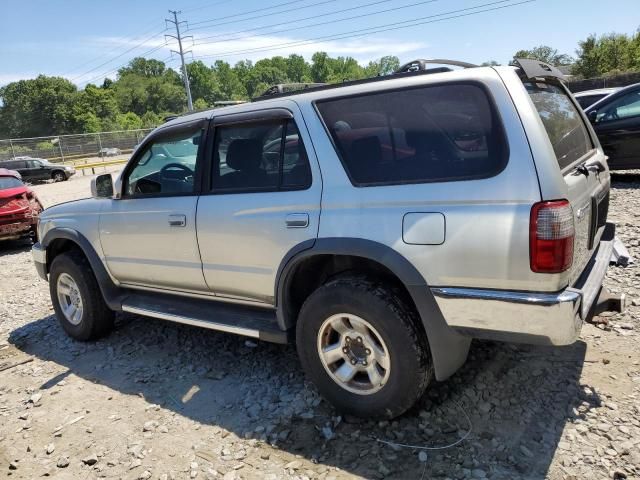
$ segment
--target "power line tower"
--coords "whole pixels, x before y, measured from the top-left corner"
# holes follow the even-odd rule
[[[194,38],[191,36],[181,36],[180,29],[180,24],[185,24],[185,21],[178,21],[177,15],[182,11],[177,11],[169,10],[169,13],[173,14],[174,19],[165,19],[166,22],[174,24],[176,29],[176,36],[168,34],[164,37],[170,37],[178,41],[179,51],[171,50],[172,53],[180,54],[182,68],[183,78],[187,95],[188,109],[189,111],[193,111],[193,105],[190,87],[184,56],[186,53],[190,53],[190,51],[183,51],[182,40],[186,38]]]

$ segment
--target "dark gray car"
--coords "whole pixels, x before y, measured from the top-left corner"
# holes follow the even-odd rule
[[[73,167],[51,163],[44,159],[28,158],[21,158],[12,160],[0,162],[0,167],[18,171],[24,180],[29,182],[51,180],[58,182],[67,180],[77,172]]]

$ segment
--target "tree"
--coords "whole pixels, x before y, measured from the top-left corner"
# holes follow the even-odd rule
[[[491,60],[484,62],[480,65],[483,66],[498,66],[502,65],[498,62],[494,60]]]
[[[139,116],[132,112],[128,112],[124,114],[119,114],[116,116],[116,120],[119,130],[133,130],[142,128],[142,121]]]
[[[301,55],[291,54],[286,60],[286,76],[290,82],[299,83],[306,83],[311,81],[311,68]]]
[[[29,137],[68,133],[72,132],[73,124],[71,117],[72,101],[78,89],[70,81],[60,77],[49,77],[41,75],[34,79],[14,82],[0,88],[0,137]]]
[[[322,83],[328,82],[333,73],[332,69],[330,65],[330,60],[328,54],[325,52],[315,52],[312,57],[312,63],[310,69],[311,75],[313,82],[317,82]]]
[[[194,106],[201,99],[205,104],[211,104],[221,98],[221,94],[215,71],[206,65],[201,61],[196,61],[187,65],[187,72],[189,79]]]
[[[556,66],[570,65],[575,61],[570,55],[564,54],[560,54],[557,49],[544,45],[543,45],[532,48],[531,50],[522,50],[518,51],[514,54],[514,58],[526,58],[535,59]]]
[[[572,73],[587,78],[627,71],[640,71],[640,30],[633,35],[611,33],[603,36],[590,35],[586,40],[579,42],[579,47],[577,51],[578,58],[574,67]]]
[[[247,89],[240,80],[236,71],[226,62],[219,60],[214,63],[213,69],[216,75],[221,95],[221,99],[226,100],[242,100],[247,98]]]

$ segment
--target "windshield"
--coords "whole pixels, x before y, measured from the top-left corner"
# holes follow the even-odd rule
[[[0,190],[14,188],[23,186],[23,183],[18,179],[14,177],[8,176],[3,176],[1,177],[0,178]]]
[[[525,86],[539,114],[555,152],[561,170],[572,164],[593,149],[593,145],[590,139],[587,129],[580,113],[563,88],[557,85],[544,82],[525,82]]]

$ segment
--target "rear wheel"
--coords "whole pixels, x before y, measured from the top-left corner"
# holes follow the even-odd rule
[[[332,280],[315,291],[305,302],[301,310],[297,328],[297,349],[304,369],[324,397],[342,412],[365,418],[394,418],[409,409],[424,392],[434,374],[427,339],[419,325],[416,313],[402,298],[401,292],[364,277],[346,276]]]
[[[69,251],[55,257],[51,265],[49,282],[52,301],[56,315],[61,325],[68,335],[78,340],[85,341],[99,338],[113,330],[114,312],[109,309],[104,300],[92,270],[84,255],[77,251]]]
[[[54,182],[61,182],[66,180],[67,179],[65,174],[61,171],[54,171],[52,174],[52,178]]]

